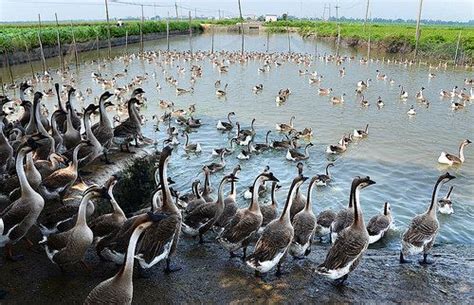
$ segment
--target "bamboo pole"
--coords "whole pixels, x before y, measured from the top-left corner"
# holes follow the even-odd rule
[[[367,58],[368,62],[370,60],[371,46],[371,36],[369,31],[368,44]]]
[[[192,26],[191,24],[192,20],[191,11],[189,11],[189,42],[191,55],[193,53],[192,42]]]
[[[239,12],[241,27],[240,26],[242,38],[241,47],[241,55],[245,54],[244,53],[244,32],[243,21],[241,5],[241,1],[239,0],[238,1]]]
[[[12,70],[9,62],[9,58],[7,49],[4,49],[4,57],[5,65],[8,71],[10,79],[11,84],[14,84],[14,78]]]
[[[125,37],[125,53],[128,57],[128,30],[126,30]]]
[[[286,28],[287,32],[288,48],[288,53],[291,53],[291,40],[289,31],[289,27],[288,24]]]
[[[266,51],[268,54],[269,50],[269,34],[270,34],[268,29],[267,30],[266,48]]]
[[[38,16],[38,30],[37,34],[40,47],[41,58],[42,60],[43,69],[43,73],[47,71],[47,67],[45,58],[44,51],[41,38],[41,18],[39,13]]]
[[[31,71],[33,80],[35,77],[34,69],[32,64],[29,48],[27,43],[25,39],[23,40],[24,42],[25,48],[26,50],[27,60],[30,66]]]
[[[364,23],[363,28],[364,32],[365,32],[367,20],[368,19],[369,11],[370,0],[367,0],[366,7],[366,11]]]
[[[460,30],[458,37],[456,47],[455,55],[454,60],[454,64],[457,65],[458,52],[459,50],[461,36],[461,32]]]
[[[336,56],[339,56],[340,42],[340,27],[338,24],[337,31],[337,39],[336,52]]]
[[[168,13],[168,18],[166,20],[166,32],[167,48],[168,53],[170,49],[169,33],[169,11]]]
[[[73,25],[71,20],[70,24],[72,33],[72,39],[74,51],[74,55],[76,68],[77,68],[79,64],[78,63],[78,57],[77,46],[75,36]]]
[[[422,9],[423,0],[420,0],[419,4],[419,8],[417,21],[416,26],[416,38],[415,47],[414,58],[416,59],[418,52],[418,47],[420,36],[420,24]]]
[[[214,26],[211,26],[212,33],[211,36],[211,52],[213,55],[214,51]]]
[[[97,59],[99,62],[100,58],[100,52],[99,37],[98,32],[96,35],[96,49]]]
[[[178,20],[179,19],[178,8],[176,1],[175,3],[175,8],[176,16],[176,20]]]
[[[59,23],[58,20],[57,13],[55,13],[55,17],[57,30],[57,39],[58,49],[58,53],[61,69],[64,73],[65,68],[64,66],[64,62],[62,56],[62,51],[60,39]]]
[[[106,16],[107,26],[108,44],[108,57],[110,60],[111,56],[111,44],[110,27],[109,17],[108,6],[108,2],[107,0],[103,0],[105,1]]]
[[[144,19],[144,14],[143,5],[141,5],[141,16],[140,33],[140,45],[141,53],[145,52],[144,51],[143,31]]]

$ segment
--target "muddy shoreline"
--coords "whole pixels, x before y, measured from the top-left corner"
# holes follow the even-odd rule
[[[269,273],[264,279],[255,278],[252,271],[238,258],[231,258],[214,240],[215,234],[207,236],[208,243],[201,245],[196,240],[181,238],[174,262],[183,267],[181,271],[168,275],[162,272],[163,267],[161,263],[145,273],[140,274],[137,269],[134,275],[134,304],[189,304],[204,303],[211,304],[234,303],[350,303],[354,302],[387,303],[448,303],[465,304],[472,303],[474,296],[474,245],[435,245],[432,252],[436,263],[428,267],[422,267],[415,261],[411,264],[399,265],[397,251],[382,249],[368,249],[361,264],[351,275],[345,287],[334,287],[329,280],[314,273],[314,268],[323,261],[328,247],[327,243],[315,243],[312,252],[306,260],[287,259],[283,265],[286,272],[280,279]],[[15,251],[25,254],[25,259],[18,262],[10,262],[0,258],[0,289],[6,290],[7,294],[0,304],[81,304],[89,292],[100,282],[114,275],[119,267],[111,263],[99,261],[93,250],[89,250],[86,260],[93,270],[89,272],[81,266],[75,266],[64,274],[48,260],[42,248],[36,245],[29,250],[24,242],[20,242]],[[152,149],[139,149],[136,154],[116,153],[111,156],[116,165],[108,166],[96,162],[86,170],[94,172],[85,178],[85,182],[101,184],[113,173],[123,171],[134,159],[146,157],[151,153]],[[77,184],[71,196],[75,197],[83,186]],[[40,238],[33,232],[33,239]]]

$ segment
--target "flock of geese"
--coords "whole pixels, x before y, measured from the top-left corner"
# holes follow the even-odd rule
[[[176,109],[173,103],[163,100],[158,103],[165,111],[162,116],[154,115],[155,130],[166,129],[164,141],[151,140],[142,134],[142,126],[147,119],[139,111],[148,102],[140,86],[149,76],[136,76],[125,87],[117,87],[116,80],[128,74],[126,69],[109,79],[99,73],[90,75],[105,91],[79,114],[74,101],[84,102],[93,91],[88,87],[83,94],[74,88],[75,79],[67,71],[57,73],[68,83],[42,92],[33,90],[38,82],[49,84],[54,78],[48,73],[9,89],[19,90],[19,99],[12,100],[7,96],[0,96],[0,182],[8,191],[9,203],[0,212],[0,247],[5,248],[6,258],[14,262],[22,257],[14,252],[14,247],[21,239],[33,245],[27,236],[33,227],[38,227],[43,237],[39,244],[43,246],[47,257],[62,270],[79,263],[89,268],[85,262],[86,251],[93,246],[100,259],[122,265],[116,275],[102,282],[89,293],[84,304],[130,304],[133,296],[133,275],[135,262],[143,269],[148,269],[164,261],[166,273],[180,270],[171,260],[179,251],[180,236],[196,237],[200,244],[214,238],[233,257],[238,256],[259,277],[274,269],[280,277],[282,265],[287,255],[299,259],[309,255],[314,240],[328,240],[330,245],[326,255],[314,271],[333,280],[340,286],[359,264],[368,245],[379,241],[394,224],[389,202],[385,202],[380,213],[365,223],[360,195],[361,190],[377,183],[368,176],[357,176],[352,180],[347,207],[339,211],[325,210],[315,214],[312,198],[312,190],[330,185],[332,178],[329,169],[334,163],[327,164],[325,172],[311,177],[305,173],[302,161],[308,159],[313,133],[311,128],[296,130],[293,124],[296,117],[291,117],[288,123],[276,124],[275,128],[284,138],[270,142],[268,129],[265,143],[256,143],[255,118],[247,129],[232,120],[236,112],[229,112],[226,120],[219,120],[215,128],[227,134],[236,133],[229,141],[230,147],[213,148],[212,153],[220,160],[203,166],[204,185],[199,180],[191,181],[191,192],[182,195],[171,186],[175,181],[167,174],[174,147],[183,139],[185,153],[202,153],[201,143],[191,142],[189,132],[200,128],[203,122],[195,116],[196,104],[186,109]],[[110,164],[109,155],[117,148],[124,151],[154,142],[156,147],[162,144],[155,180],[156,186],[148,208],[126,215],[112,193],[119,177],[114,174],[103,186],[91,185],[85,190],[79,203],[70,203],[65,200],[73,185],[85,175],[84,169],[97,159]],[[244,195],[251,202],[243,208],[237,202],[237,183],[241,169],[239,165],[223,175],[216,190],[211,187],[210,175],[227,170],[225,156],[235,155],[241,160],[257,157],[258,153],[270,149],[283,151],[287,160],[295,161],[297,173],[293,179],[281,213],[275,194],[281,187],[280,182],[267,165],[256,177]],[[456,177],[444,172],[436,180],[426,212],[415,216],[402,236],[399,263],[408,263],[407,256],[422,254],[421,264],[433,263],[428,257],[439,230],[438,213],[453,214],[451,198],[452,186],[444,198],[437,198],[442,185]],[[265,73],[287,61],[305,65],[311,57],[303,54],[232,53],[186,52],[145,52],[138,57],[143,61],[170,63],[183,59],[189,61],[210,60],[219,73],[227,73],[230,64],[256,60],[264,63],[257,73]],[[326,154],[343,154],[350,143],[369,136],[369,124],[362,129],[356,129],[342,136],[337,143],[327,146]],[[176,90],[176,95],[193,94],[195,82],[202,76],[203,68],[193,63],[189,88],[178,87],[178,81],[164,69],[165,81]],[[472,141],[462,140],[458,155],[442,152],[438,161],[449,166],[465,163],[464,148]],[[463,107],[473,98],[472,87],[469,94],[455,87],[452,91],[440,93],[443,98],[451,98]],[[370,80],[358,82],[355,90],[364,107],[370,106],[363,93],[370,87]],[[110,203],[113,212],[98,215],[95,207],[97,198]],[[57,96],[57,105],[51,115],[41,102],[44,96]],[[275,99],[277,103],[286,103],[293,92],[287,88],[279,91]],[[226,97],[228,85],[215,81],[216,97]],[[309,75],[309,83],[321,83],[322,75],[301,70],[299,75]],[[340,64],[353,59],[348,57],[325,56],[320,59]],[[266,191],[271,194],[271,203],[263,205],[259,201]],[[428,106],[422,88],[414,97]],[[331,95],[332,88],[318,88],[319,95]],[[344,103],[344,95],[329,98],[332,103]],[[256,95],[263,90],[263,84],[257,84],[252,90]],[[122,58],[126,64],[139,56],[130,55]],[[377,69],[377,79],[391,81]],[[409,95],[401,86],[400,99],[406,99]],[[111,118],[106,110],[112,106],[117,115]],[[185,67],[178,67],[178,73],[185,73]],[[380,96],[376,106],[384,107]],[[344,77],[346,70],[342,68],[339,74]],[[472,84],[472,80],[465,80],[465,86]],[[301,140],[307,143],[301,149]],[[306,182],[306,195],[302,192]]]

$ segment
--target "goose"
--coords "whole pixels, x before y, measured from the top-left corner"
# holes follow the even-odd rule
[[[254,117],[252,120],[250,129],[242,129],[241,130],[240,125],[237,121],[236,124],[238,128],[237,134],[237,138],[240,140],[239,145],[246,146],[251,139],[253,139],[253,138],[256,133],[254,125],[256,120]]]
[[[40,244],[44,245],[46,253],[49,259],[63,270],[65,266],[72,265],[80,262],[84,265],[87,266],[84,260],[85,254],[87,250],[93,241],[93,233],[87,224],[86,215],[86,207],[89,203],[89,200],[100,197],[110,199],[106,188],[102,188],[96,185],[92,185],[84,191],[81,201],[76,222],[73,228],[65,232],[50,235],[44,237]]]
[[[464,109],[466,104],[465,100],[460,101],[462,102],[451,102],[451,109],[456,110]]]
[[[366,100],[364,95],[362,94],[360,102],[361,106],[366,107],[370,106],[370,104],[368,100]]]
[[[325,174],[319,174],[315,177],[317,177],[316,184],[318,186],[327,186],[327,185],[332,179],[332,178],[329,172],[329,167],[333,167],[334,165],[334,163],[328,163],[325,169]]]
[[[266,150],[271,147],[270,146],[269,141],[268,142],[269,135],[271,132],[271,130],[268,130],[265,137],[265,143],[257,143],[254,145],[253,146],[256,152],[258,153],[262,152]]]
[[[400,93],[399,95],[400,99],[404,100],[408,98],[408,92],[404,91],[404,87],[400,85],[398,86],[401,88]]]
[[[248,142],[246,149],[242,149],[238,156],[237,155],[237,159],[242,160],[249,160],[252,153],[252,140]]]
[[[65,194],[68,190],[74,183],[78,176],[78,154],[80,149],[91,144],[87,141],[83,141],[74,148],[72,160],[68,167],[57,170],[45,178],[44,178],[40,187],[42,195],[47,199],[53,199],[58,198],[62,202]]]
[[[295,145],[296,139],[294,138],[290,139],[287,134],[284,136],[286,137],[279,141],[277,140],[273,140],[269,147],[279,150],[287,149],[293,146],[295,146],[294,143]]]
[[[188,201],[188,203],[185,213],[189,213],[195,208],[203,204],[207,203],[207,201],[201,196],[200,187],[200,180],[196,179],[198,180],[193,181],[192,186],[194,197],[194,198]]]
[[[204,243],[203,235],[213,226],[223,213],[225,207],[224,200],[224,185],[235,181],[239,179],[231,174],[223,177],[219,185],[217,200],[214,202],[202,204],[195,208],[189,213],[185,217],[182,224],[182,232],[186,235],[196,237],[194,236],[199,236],[199,243]]]
[[[429,251],[430,251],[435,241],[439,228],[439,222],[437,218],[437,196],[440,187],[447,182],[456,178],[447,172],[439,177],[436,182],[433,191],[430,205],[425,213],[415,216],[412,220],[407,230],[403,234],[401,243],[402,247],[400,253],[400,263],[409,263],[410,261],[405,259],[406,256],[411,255],[415,255],[423,252],[423,260],[418,261],[424,265],[433,263],[433,261],[427,259]]]
[[[48,158],[48,160],[39,160],[35,162],[34,161],[34,166],[43,178],[45,178],[60,168],[62,168],[62,164],[66,163],[65,162],[65,158],[63,156],[56,153],[51,153]]]
[[[435,76],[437,75],[433,73],[429,73],[428,76],[430,79],[433,78],[437,77]]]
[[[179,95],[185,94],[188,93],[192,93],[194,92],[194,88],[192,86],[190,89],[178,88],[176,88],[176,94]]]
[[[110,120],[107,115],[106,110],[106,106],[113,106],[113,103],[106,103],[106,100],[114,95],[107,91],[100,96],[99,101],[99,107],[100,119],[99,123],[95,124],[91,127],[92,132],[98,141],[101,143],[104,150],[103,152],[106,164],[112,163],[108,160],[107,150],[111,147],[114,136],[114,131],[113,126]]]
[[[331,233],[331,226],[336,217],[336,213],[330,209],[327,209],[322,211],[318,214],[316,218],[316,222],[315,235],[319,237],[321,241],[323,237]]]
[[[115,276],[104,281],[97,285],[88,295],[84,303],[85,305],[102,304],[131,304],[133,296],[133,271],[135,256],[135,251],[140,238],[144,231],[150,227],[155,222],[166,218],[167,214],[159,214],[159,216],[155,215],[149,217],[152,221],[137,222],[134,227],[131,236],[129,240],[126,254],[123,265]]]
[[[41,108],[41,102],[43,95],[41,92],[35,92],[32,107],[30,106],[31,111],[28,119],[29,119],[28,123],[25,128],[25,133],[29,135],[34,134],[41,131],[38,128],[41,126],[44,130],[49,129],[49,121],[46,117],[42,115]],[[24,104],[29,104],[25,102]]]
[[[215,88],[217,88],[221,86],[221,82],[222,81],[218,80],[214,83]]]
[[[422,87],[421,88],[418,92],[417,92],[415,96],[417,100],[423,100],[424,98],[423,94],[423,90],[426,88]]]
[[[453,87],[452,91],[447,91],[442,89],[439,94],[442,98],[449,98],[455,96],[457,87],[456,85],[455,87]]]
[[[20,146],[17,153],[15,163],[16,172],[19,180],[21,192],[21,197],[16,200],[0,212],[0,248],[6,247],[7,259],[15,261],[22,257],[13,255],[12,247],[20,240],[26,236],[30,229],[36,222],[43,209],[45,201],[42,196],[31,187],[26,176],[23,164],[25,155],[37,148],[40,144],[31,138],[28,138],[27,141]]]
[[[212,155],[214,156],[218,156],[222,153],[221,152],[225,150],[226,152],[226,153],[230,154],[234,152],[235,148],[234,147],[234,143],[238,142],[236,138],[232,138],[229,142],[230,144],[230,148],[214,148],[212,151]]]
[[[297,213],[293,218],[292,223],[294,230],[294,236],[289,249],[289,253],[295,258],[300,258],[308,255],[311,251],[311,246],[317,222],[316,216],[314,215],[312,207],[312,192],[318,180],[318,176],[314,176],[311,180],[308,187],[307,197],[307,201],[304,209]]]
[[[367,225],[367,229],[369,236],[369,244],[375,243],[381,239],[390,228],[392,226],[393,218],[391,212],[391,208],[389,203],[385,201],[384,208],[382,214],[376,215],[372,217],[369,221]]]
[[[370,78],[366,80],[368,81],[364,82],[363,80],[358,81],[357,86],[358,87],[364,89],[364,88],[368,88],[371,81],[372,81]]]
[[[72,114],[73,110],[70,104],[67,104],[66,109],[67,107],[67,112],[66,119],[63,136],[63,144],[65,148],[69,150],[72,149],[82,140],[80,130],[74,128],[72,121]],[[74,89],[72,87],[68,94],[71,95]]]
[[[253,184],[252,200],[249,207],[238,209],[230,222],[219,235],[217,238],[218,242],[227,250],[229,251],[231,257],[235,257],[234,252],[243,247],[243,259],[246,259],[246,250],[252,238],[261,226],[263,219],[257,199],[259,186],[266,181],[271,181],[280,182],[271,172],[264,172],[257,176]]]
[[[293,130],[294,130],[293,123],[295,116],[292,116],[290,119],[289,124],[284,123],[278,124],[276,124],[276,130],[280,132],[289,132]]]
[[[366,124],[365,130],[360,130],[354,129],[353,133],[353,137],[358,138],[364,138],[368,137],[368,130],[369,124]]]
[[[295,178],[293,181],[289,191],[284,209],[280,217],[272,221],[266,226],[256,244],[254,251],[246,260],[247,265],[255,271],[256,276],[258,276],[262,273],[266,273],[276,266],[277,266],[276,276],[281,276],[281,266],[282,260],[291,244],[294,234],[294,230],[290,218],[290,210],[296,189],[300,187],[308,178],[301,175]]]
[[[184,149],[186,152],[187,153],[191,152],[200,153],[202,150],[200,143],[189,143],[189,136],[187,132],[183,132],[182,135],[182,136],[186,138],[186,141],[184,145]]]
[[[294,148],[290,148],[287,150],[286,159],[290,161],[299,161],[309,159],[309,157],[308,148],[314,146],[314,144],[310,142],[305,147],[304,152],[305,150],[304,154],[303,154],[299,152]]]
[[[312,138],[313,136],[313,132],[312,128],[305,128],[301,131],[297,132],[297,134],[296,134],[298,138],[308,139],[308,140]]]
[[[124,145],[129,153],[130,151],[129,146],[132,141],[135,140],[135,146],[137,146],[137,139],[141,134],[141,125],[139,116],[135,104],[140,104],[139,100],[133,96],[127,103],[129,118],[114,128],[114,143],[120,146],[121,151],[123,151],[123,147]]]
[[[224,155],[225,157],[226,152],[227,151],[223,150],[220,155],[220,162],[218,163],[214,162],[207,165],[206,165],[210,172],[213,173],[220,171],[225,168],[226,163],[225,160]]]
[[[353,209],[354,219],[351,225],[342,231],[341,231],[336,240],[329,250],[324,262],[317,267],[316,272],[336,281],[336,285],[342,285],[347,278],[349,273],[353,271],[357,267],[361,260],[363,254],[367,248],[369,243],[369,236],[364,221],[362,212],[359,201],[359,190],[376,183],[368,177],[357,177],[353,180],[351,188],[351,193],[354,198],[354,202]]]
[[[345,140],[345,134],[341,139],[340,143],[333,145],[328,145],[326,149],[326,153],[329,154],[339,154],[344,153],[347,149],[347,143]]]
[[[221,97],[225,97],[227,93],[227,90],[226,92],[228,85],[229,84],[225,84],[224,89],[217,89],[216,92],[216,96]]]
[[[248,200],[252,199],[253,191],[253,185],[250,185],[245,192],[244,191],[243,197]],[[267,190],[264,182],[261,184],[260,185],[257,194],[257,201],[259,196],[263,196],[263,195]],[[262,171],[263,173],[267,173],[270,172],[270,168],[267,164]]]
[[[459,156],[453,155],[455,154],[450,154],[442,151],[438,159],[438,163],[443,164],[450,165],[448,166],[457,165],[461,165],[465,160],[464,152],[464,148],[471,143],[473,143],[468,139],[464,139],[461,143],[459,147]]]
[[[125,214],[115,199],[113,194],[113,190],[119,179],[117,175],[112,175],[109,179],[105,184],[105,188],[107,189],[109,199],[113,212],[101,215],[97,217],[89,222],[89,226],[93,233],[95,241],[98,241],[106,235],[121,227],[123,223],[128,219]]]
[[[415,111],[413,104],[407,112],[407,113],[409,116],[413,116],[416,115],[416,109]]]
[[[348,206],[347,208],[344,208],[337,212],[330,225],[329,229],[330,235],[329,235],[331,243],[334,243],[341,232],[352,224],[354,219],[354,212],[353,208],[354,202],[354,194],[351,189]]]
[[[206,202],[212,202],[215,200],[214,199],[210,194],[212,193],[212,189],[210,183],[210,177],[211,173],[213,173],[209,167],[208,166],[204,166],[203,169],[205,179],[204,181],[204,185],[201,196],[203,197]]]
[[[227,118],[228,122],[226,122],[219,120],[216,126],[217,129],[220,130],[224,130],[228,131],[233,129],[234,125],[231,120],[230,117],[235,115],[235,112],[229,112],[227,116]]]
[[[262,224],[262,229],[272,221],[277,218],[278,214],[278,203],[276,197],[276,191],[277,191],[282,187],[276,182],[272,182],[271,193],[271,204],[264,205],[260,206],[260,209],[263,217]]]
[[[331,97],[331,102],[334,104],[339,104],[344,103],[344,96],[347,94],[343,93],[340,97],[335,96]]]
[[[182,221],[181,213],[172,200],[171,192],[169,187],[167,173],[168,163],[173,149],[169,146],[165,146],[160,154],[159,169],[160,181],[162,193],[162,205],[159,212],[167,214],[167,218],[152,226],[144,232],[138,246],[138,253],[136,257],[142,269],[146,269],[150,268],[162,260],[166,260],[165,272],[168,273],[177,271],[181,269],[180,267],[171,265],[171,258],[176,252],[178,242],[181,229]]]
[[[238,208],[236,201],[237,193],[235,184],[236,180],[234,178],[230,183],[231,187],[230,191],[228,195],[224,200],[224,209],[221,216],[219,217],[213,227],[216,228],[220,231],[229,224],[232,218],[235,214]],[[235,178],[241,170],[241,165],[236,165],[233,170],[232,174]]]
[[[382,73],[378,70],[376,70],[377,76],[376,74],[377,79],[381,80],[385,80],[387,79],[387,75],[385,74],[380,74]]]
[[[51,135],[54,140],[55,146],[55,151],[58,152],[62,153],[66,150],[64,146],[63,145],[63,137],[60,131],[59,132],[57,121],[59,113],[55,111],[52,115],[51,120]]]
[[[377,100],[377,104],[378,108],[382,108],[384,105],[384,103],[380,96],[379,96]]]
[[[263,84],[257,84],[259,85],[255,85],[252,89],[254,93],[260,93],[263,89]]]
[[[290,210],[290,219],[292,220],[295,215],[302,210],[303,210],[307,202],[307,198],[303,195],[299,188],[297,186],[296,190]],[[302,162],[298,162],[296,166],[298,172],[297,176],[303,176],[304,166]]]
[[[83,150],[81,150],[79,155],[80,157],[79,167],[83,167],[91,163],[97,158],[103,154],[104,150],[102,145],[95,136],[91,129],[91,122],[90,117],[94,111],[95,111],[100,107],[93,104],[90,104],[84,111],[83,119],[85,130],[86,138],[89,144],[89,145],[85,146]]]
[[[334,90],[331,88],[319,88],[318,90],[318,94],[321,95],[328,95]]]
[[[58,107],[56,111],[54,111],[52,117],[54,117],[59,131],[64,132],[65,123],[67,118],[67,111],[64,107],[62,102],[61,101],[61,95],[59,89],[59,84],[55,83],[56,96],[57,96],[58,103]],[[51,124],[52,122],[53,124],[53,118],[52,120]]]
[[[8,140],[5,136],[4,131],[5,126],[3,122],[1,120],[0,122],[0,175],[6,173],[8,167],[11,163],[11,161],[13,157],[13,149]]]
[[[445,214],[449,215],[454,213],[453,206],[452,208],[451,194],[453,190],[454,186],[451,186],[448,191],[448,192],[443,198],[438,201],[438,210],[441,214]]]

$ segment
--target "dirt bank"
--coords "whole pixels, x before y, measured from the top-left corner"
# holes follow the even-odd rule
[[[255,278],[251,270],[244,265],[239,258],[229,258],[227,253],[209,235],[209,243],[202,245],[191,239],[181,239],[175,262],[182,267],[181,271],[168,275],[162,272],[163,265],[156,266],[141,277],[136,271],[134,282],[134,304],[188,304],[205,303],[209,304],[236,303],[302,303],[355,302],[412,303],[416,302],[470,304],[474,297],[474,245],[446,245],[433,248],[436,263],[428,267],[423,267],[417,264],[399,265],[396,251],[369,248],[361,265],[350,276],[346,287],[336,288],[326,279],[313,273],[314,267],[323,260],[328,248],[327,244],[316,243],[308,259],[296,261],[288,258],[284,266],[285,271],[290,272],[279,278],[270,273],[264,280]],[[115,264],[100,262],[93,250],[89,251],[86,261],[94,270],[89,272],[78,266],[63,274],[47,258],[42,248],[35,246],[30,250],[22,243],[15,249],[25,255],[25,260],[13,263],[0,258],[0,289],[6,290],[7,294],[0,304],[81,304],[87,295],[98,283],[114,275],[118,268]],[[107,166],[97,163],[87,169],[95,172],[86,178],[86,183],[103,183],[109,175],[127,167],[134,158],[141,158],[147,155],[149,151],[141,150],[134,155],[120,153],[113,155],[114,166]]]

